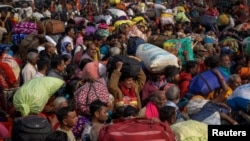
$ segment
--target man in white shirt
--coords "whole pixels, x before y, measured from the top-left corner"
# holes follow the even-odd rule
[[[28,61],[27,63],[22,70],[22,74],[23,82],[24,83],[34,78],[37,72],[37,66],[36,66],[38,59],[38,53],[34,52],[29,52],[27,56],[27,61]]]
[[[25,18],[29,18],[32,17],[33,11],[31,6],[30,5],[29,7],[27,3],[24,3],[23,6],[23,11],[25,15]]]

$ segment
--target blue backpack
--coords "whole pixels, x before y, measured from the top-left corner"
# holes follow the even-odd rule
[[[145,43],[144,39],[143,39],[139,37],[131,37],[128,39],[127,48],[127,54],[130,55],[135,55],[136,53],[136,49],[137,51],[138,46]]]

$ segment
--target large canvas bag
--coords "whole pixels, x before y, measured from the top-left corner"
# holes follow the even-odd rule
[[[126,119],[118,121],[117,121],[112,124],[105,126],[100,130],[99,134],[98,141],[147,141],[151,140],[152,141],[175,141],[175,138],[173,133],[168,123],[164,122],[160,123],[155,123],[148,119]]]
[[[94,80],[90,80],[88,81],[82,86],[73,94],[76,96],[74,96],[77,107],[81,110],[79,111],[86,114],[89,114],[89,106],[94,100],[99,99],[104,102],[107,102],[109,97],[109,93],[108,90],[107,85],[104,78],[99,78],[101,79]]]
[[[147,69],[147,70],[151,72],[156,73],[162,72],[165,68],[166,66],[170,65],[174,65],[178,67],[179,67],[178,62],[178,58],[173,54],[172,54],[165,50],[161,48],[151,44],[146,43],[144,44],[139,45],[136,52],[136,56],[141,59],[143,63]]]
[[[211,92],[221,87],[221,84],[218,77],[210,70],[208,70],[203,72],[199,74],[198,74],[194,77],[192,79],[189,86],[189,92],[193,93],[194,94],[200,94],[204,96],[206,96]],[[226,82],[228,82],[229,78],[222,72],[218,69],[220,71]]]
[[[46,34],[49,35],[61,34],[62,33],[65,31],[65,26],[63,22],[59,20],[46,20],[44,23],[46,31]]]
[[[197,121],[193,120],[186,120],[188,121],[184,121],[176,123],[172,125],[171,124],[171,128],[174,132],[178,141],[191,140],[207,141],[208,139],[208,125],[202,122]]]
[[[123,65],[121,70],[122,74],[127,76],[130,77],[136,77],[136,76],[139,72],[141,68],[142,64],[137,60],[126,55],[116,55],[113,57],[109,59],[111,60],[109,60],[107,68],[108,68],[109,76],[110,77],[112,73],[116,68],[116,63],[119,61],[123,62]]]

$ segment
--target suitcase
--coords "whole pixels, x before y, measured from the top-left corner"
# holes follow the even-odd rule
[[[151,140],[152,141],[175,141],[175,137],[168,123],[166,122],[157,123],[152,121],[148,119],[142,119],[136,118],[134,119],[124,119],[116,121],[115,120],[113,124],[107,125],[102,128],[101,129],[99,133],[98,141],[147,141]]]
[[[59,20],[46,20],[44,26],[45,24],[46,34],[49,35],[53,35],[60,34],[64,32],[65,32],[65,26],[63,22]]]

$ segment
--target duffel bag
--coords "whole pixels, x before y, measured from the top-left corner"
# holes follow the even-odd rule
[[[94,100],[99,99],[104,102],[108,102],[109,94],[106,82],[105,82],[104,78],[99,78],[101,79],[94,80],[90,80],[88,81],[82,86],[78,89],[76,91],[74,94],[75,102],[77,106],[80,110],[80,112],[84,113],[85,114],[89,114],[89,106]]]
[[[65,26],[63,22],[59,20],[48,20],[44,21],[46,23],[44,23],[47,36],[48,35],[53,35],[60,34],[64,32],[65,32]]]
[[[194,94],[198,94],[202,95],[206,97],[209,93],[221,87],[221,84],[218,77],[216,75],[212,70],[208,70],[201,73],[200,73],[193,77],[190,83],[189,88],[189,92],[193,93]],[[228,82],[229,78],[219,69],[218,69],[223,77],[224,77],[225,81]]]
[[[31,48],[37,49],[37,48],[40,44],[39,40],[43,38],[44,39],[45,39],[44,35],[36,34],[31,34],[27,36],[26,36],[21,42],[19,45],[19,49],[21,58],[25,61],[26,61],[27,55],[28,50]]]
[[[178,59],[174,54],[170,53],[167,51],[157,46],[147,43],[139,45],[136,52],[136,56],[141,59],[143,63],[147,70],[153,73],[159,73],[164,71],[165,67],[169,65],[173,65],[179,67],[178,63]]]
[[[148,140],[155,141],[175,141],[175,136],[168,123],[166,122],[155,123],[148,119],[140,119],[136,118],[134,119],[125,119],[117,121],[116,121],[112,124],[104,126],[99,132],[98,141],[129,141],[127,140],[134,141],[150,141]]]
[[[123,62],[123,65],[121,70],[122,74],[127,76],[130,77],[136,77],[136,76],[139,72],[141,68],[142,64],[137,60],[126,55],[115,55],[113,58],[109,59],[108,65],[107,68],[108,74],[109,72],[109,77],[110,77],[112,73],[116,68],[116,63],[119,61]]]

